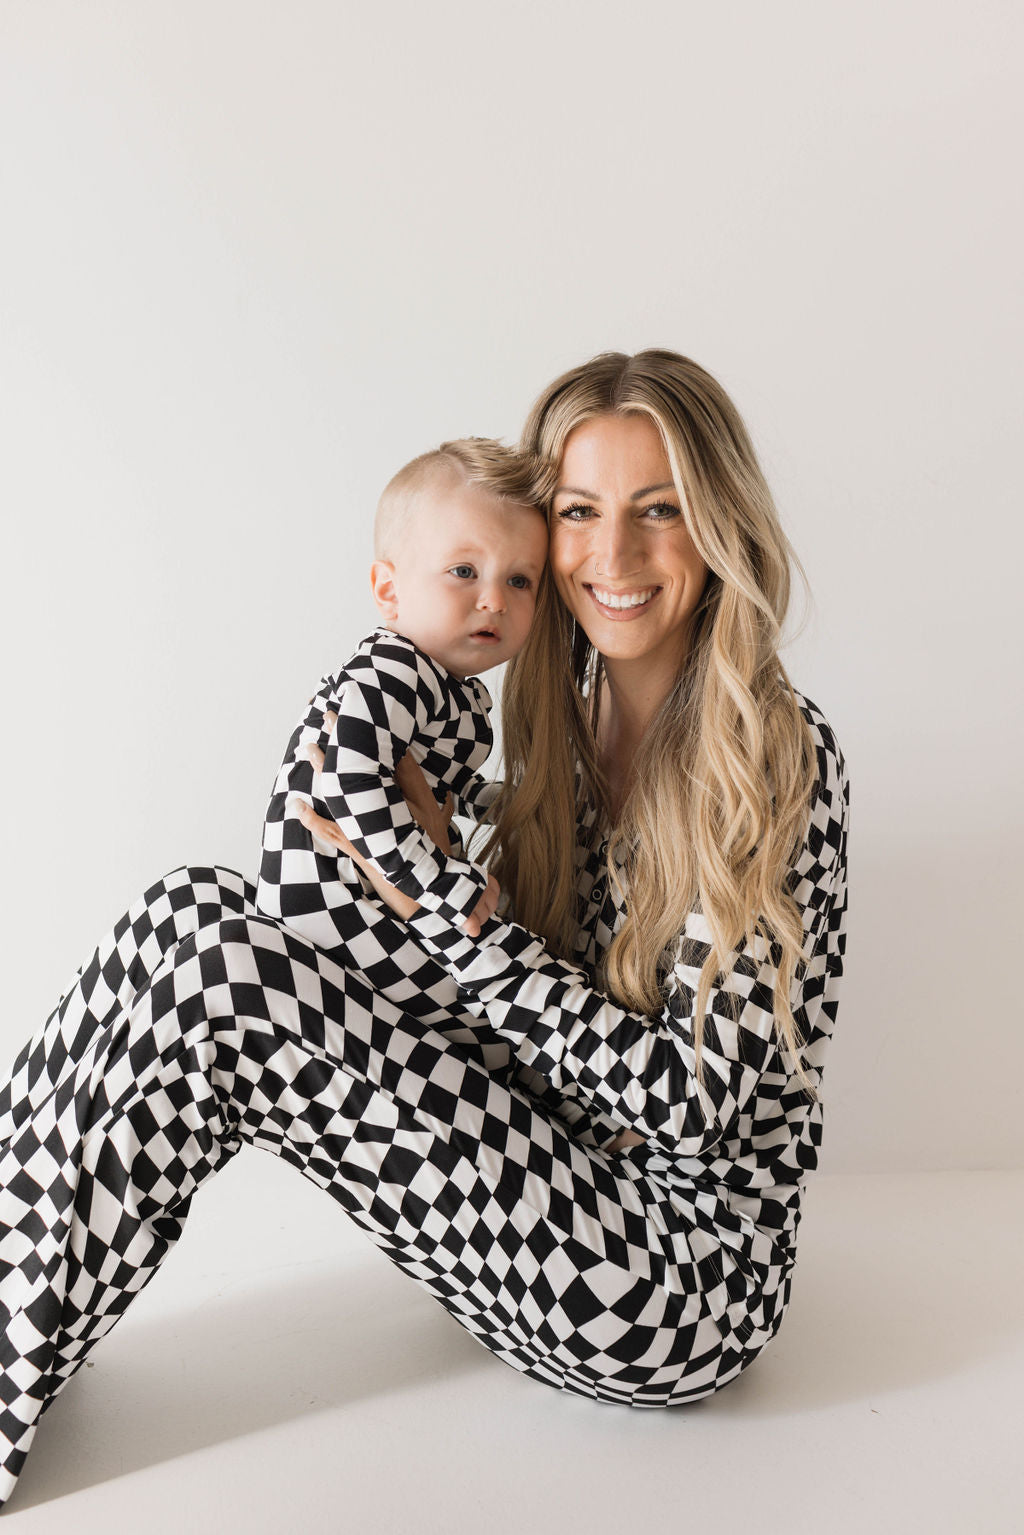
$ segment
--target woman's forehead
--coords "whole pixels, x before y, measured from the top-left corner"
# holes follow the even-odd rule
[[[605,486],[632,498],[672,485],[671,469],[661,434],[655,422],[644,414],[598,416],[584,422],[572,430],[566,439],[560,463],[556,493],[590,494],[595,497]]]

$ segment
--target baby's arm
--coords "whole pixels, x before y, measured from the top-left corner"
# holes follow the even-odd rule
[[[296,797],[291,807],[314,843],[351,859],[359,869],[362,877],[403,920],[407,920],[421,907],[419,902],[389,883],[377,867],[360,854],[334,818],[321,816],[307,800]],[[439,807],[418,764],[408,753],[397,766],[395,777],[416,822],[439,849],[450,848],[452,799],[450,794],[444,808]],[[501,896],[500,887],[493,875],[487,875],[486,889],[470,914],[464,918],[463,932],[470,938],[478,937],[483,923],[496,912]],[[303,750],[314,772],[312,800],[323,803],[318,786],[325,759],[323,749],[316,743],[307,743]],[[329,712],[325,720],[325,730],[333,730],[337,717]]]
[[[356,852],[391,885],[429,910],[435,911],[464,928],[483,900],[487,916],[495,909],[488,899],[487,871],[466,860],[452,857],[425,834],[409,810],[396,778],[397,768],[411,746],[446,704],[435,676],[404,645],[383,643],[374,658],[351,664],[332,711],[337,717],[328,735],[317,788],[324,805]]]
[[[454,813],[477,824],[487,821],[489,811],[502,787],[502,783],[485,779],[479,775],[468,771],[453,791]],[[500,890],[495,880],[491,877],[488,887],[468,921],[465,931],[470,938],[478,936],[482,923],[495,913],[500,897]]]

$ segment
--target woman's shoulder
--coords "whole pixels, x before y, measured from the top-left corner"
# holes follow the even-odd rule
[[[840,788],[844,797],[848,797],[848,773],[845,758],[834,729],[829,718],[819,704],[798,688],[793,687],[792,692],[802,716],[809,728],[815,747],[818,763],[819,780],[825,789]]]
[[[829,718],[817,702],[795,687],[793,692],[800,711],[810,731],[817,759],[817,779],[811,798],[805,846],[797,865],[797,871],[816,885],[837,869],[845,879],[846,852],[850,814],[850,794],[848,773],[845,758]]]

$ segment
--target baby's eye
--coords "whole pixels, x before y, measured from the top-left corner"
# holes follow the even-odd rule
[[[449,568],[449,573],[461,580],[470,580],[475,578],[476,573],[473,567],[468,564],[460,564]]]
[[[580,522],[589,519],[593,514],[593,508],[583,503],[575,503],[565,507],[557,513],[558,519],[573,522]]]
[[[532,583],[529,577],[525,575],[513,575],[509,580],[509,585],[516,589],[523,590],[529,589]]]

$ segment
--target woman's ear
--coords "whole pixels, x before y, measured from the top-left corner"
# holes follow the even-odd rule
[[[380,560],[373,563],[371,567],[371,587],[374,600],[386,622],[396,622],[398,618],[398,596],[395,581],[395,567],[391,561]]]

